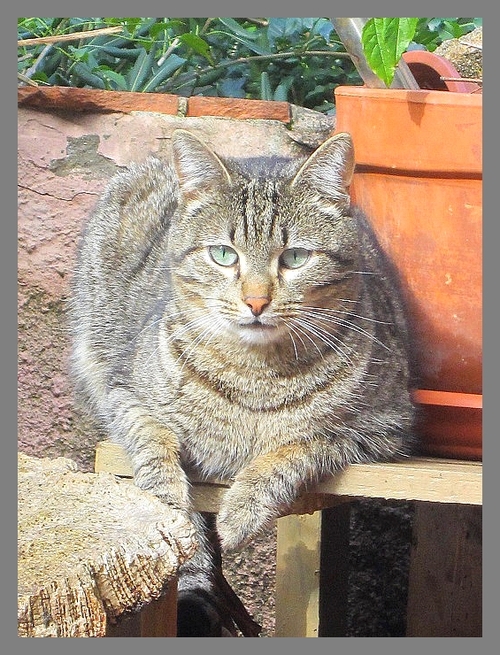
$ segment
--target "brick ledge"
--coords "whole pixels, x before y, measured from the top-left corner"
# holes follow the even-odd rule
[[[168,115],[193,117],[210,116],[243,119],[257,119],[276,120],[287,124],[291,122],[292,116],[290,104],[286,102],[195,96],[187,98],[169,94],[111,91],[106,90],[56,86],[46,87],[35,87],[27,86],[18,88],[18,106],[29,106],[44,109],[54,109],[74,111],[115,112],[129,113],[133,111],[145,111],[163,113]]]

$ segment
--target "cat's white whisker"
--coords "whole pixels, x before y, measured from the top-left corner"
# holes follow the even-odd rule
[[[167,343],[179,338],[186,333],[193,329],[201,322],[201,324],[206,321],[206,316],[201,316],[192,320],[186,324],[181,325],[179,328],[169,335],[165,341]],[[147,365],[162,347],[162,344],[158,344],[154,350],[150,354],[145,363]],[[158,324],[159,320],[154,323]],[[147,327],[153,327],[152,325]]]
[[[324,359],[324,354],[316,342],[307,332],[311,332],[308,325],[299,319],[295,318],[289,319],[289,323],[293,323],[296,330],[301,333],[304,337],[310,341],[317,351],[322,359]],[[303,339],[302,342],[307,352],[308,348],[305,346]]]
[[[394,323],[390,321],[381,320],[369,317],[354,313],[352,310],[344,310],[336,308],[335,309],[327,307],[320,307],[303,305],[302,308],[307,310],[311,310],[329,315],[335,316],[338,314],[343,314],[347,315],[372,323],[383,325],[391,325]],[[339,302],[359,302],[346,299],[339,299]]]
[[[294,339],[292,333],[295,334],[302,343],[305,351],[306,347],[305,344],[300,335],[288,321],[284,321],[294,350],[295,360],[299,362],[298,350]]]
[[[176,362],[177,364],[181,358],[184,360],[180,370],[181,374],[192,353],[195,353],[198,346],[203,343],[204,347],[208,345],[212,339],[218,332],[218,328],[222,325],[222,321],[218,319],[214,322],[212,317],[205,315],[200,325],[201,328],[206,322],[206,327],[194,338],[182,352],[177,359]],[[208,340],[204,341],[207,335],[211,335]]]
[[[136,341],[148,331],[151,330],[164,321],[166,317],[163,313],[153,321],[147,323],[132,337],[131,342]],[[174,312],[170,310],[167,315],[170,322],[173,318],[178,318],[185,315],[188,316],[192,316],[194,310],[191,306],[189,309],[185,309]]]
[[[299,324],[305,330],[309,332],[316,337],[322,342],[339,355],[352,366],[352,361],[347,352],[340,347],[344,344],[338,337],[315,323],[312,322],[303,318],[294,317],[293,320],[295,325]]]
[[[348,328],[348,329],[356,332],[366,337],[370,340],[378,344],[387,350],[389,348],[373,334],[362,328],[351,321],[346,320],[337,316],[333,313],[327,316],[323,315],[319,312],[308,309],[300,308],[300,312],[304,315],[320,323],[329,323]]]
[[[187,323],[182,325],[171,333],[165,338],[163,343],[158,346],[157,350],[176,340],[179,340],[194,329],[203,325],[206,321],[206,317],[207,316],[203,315],[191,320]],[[148,359],[148,363],[151,358],[156,352],[155,350]]]

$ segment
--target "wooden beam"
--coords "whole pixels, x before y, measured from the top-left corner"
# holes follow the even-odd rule
[[[321,493],[354,497],[391,499],[396,500],[413,500],[443,503],[480,505],[482,501],[482,462],[431,458],[410,458],[399,462],[362,464],[354,465],[319,484],[314,491]]]
[[[359,464],[354,465],[322,482],[303,495],[296,507],[296,513],[309,512],[339,503],[339,499],[370,498],[379,498],[391,500],[413,500],[442,503],[480,505],[482,501],[482,462],[429,458],[409,458],[400,462]],[[123,477],[132,477],[133,473],[128,457],[118,445],[105,441],[97,444],[96,461],[96,471],[107,471]],[[193,489],[192,493],[196,509],[200,511],[216,512],[225,490],[230,484],[226,481],[216,481],[204,482],[193,480]]]

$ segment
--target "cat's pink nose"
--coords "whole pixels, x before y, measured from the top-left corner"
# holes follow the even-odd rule
[[[263,311],[270,303],[270,299],[267,297],[253,297],[249,296],[244,299],[244,301],[251,310],[254,316],[259,316]]]

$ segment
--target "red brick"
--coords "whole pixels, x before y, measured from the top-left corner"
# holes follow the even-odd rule
[[[284,102],[255,100],[193,96],[188,99],[188,108],[186,116],[191,117],[213,116],[220,117],[244,119],[260,119],[277,120],[286,123],[291,121],[290,103]]]
[[[155,93],[126,92],[68,87],[35,87],[27,86],[18,88],[18,105],[52,109],[60,109],[76,111],[111,112],[129,113],[133,111],[146,111],[162,113],[176,116],[178,112],[178,97],[174,95]]]

